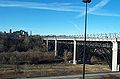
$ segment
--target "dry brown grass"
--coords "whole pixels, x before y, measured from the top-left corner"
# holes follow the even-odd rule
[[[16,69],[16,66],[14,65],[5,65],[0,67],[0,77],[2,78],[6,77],[4,78],[13,77],[11,78],[15,77],[13,78],[18,77],[27,77],[42,76],[55,76],[66,75],[70,75],[81,74],[82,72],[82,66],[84,65],[76,64],[78,65],[68,64],[44,64],[40,65],[21,65],[17,67],[19,69]],[[89,73],[104,72],[110,72],[110,70],[108,66],[106,65],[86,65],[86,72]]]
[[[108,65],[101,65],[95,64],[97,65],[86,65],[86,72],[89,73],[104,72],[110,72],[111,71]]]

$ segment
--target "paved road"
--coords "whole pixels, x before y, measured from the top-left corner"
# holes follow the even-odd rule
[[[48,77],[43,77],[29,78],[17,78],[20,79],[82,79],[82,74],[80,75],[74,75],[62,76]],[[88,74],[84,75],[87,76],[84,78],[89,79],[98,79],[102,77],[102,76],[113,75],[120,77],[120,72],[113,72],[109,73],[100,73],[92,74]]]

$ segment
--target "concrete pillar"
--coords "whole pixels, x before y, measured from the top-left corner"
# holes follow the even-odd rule
[[[113,44],[112,53],[112,71],[119,71],[119,65],[117,65],[117,59],[118,49],[118,45],[117,41],[113,41],[112,44]]]
[[[48,38],[46,41],[47,53],[48,51]]]
[[[74,49],[73,60],[73,64],[76,64],[76,40],[74,40]]]
[[[57,56],[57,39],[55,39],[55,56]]]

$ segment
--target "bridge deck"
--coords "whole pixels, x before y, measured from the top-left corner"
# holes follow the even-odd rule
[[[63,37],[55,36],[57,37],[43,37],[44,40],[69,40],[74,41],[72,40],[80,41],[84,41],[84,37],[71,37],[67,36]],[[101,37],[102,38],[96,37],[88,37],[87,36],[86,41],[120,41],[120,40],[119,36],[118,38],[113,38]]]

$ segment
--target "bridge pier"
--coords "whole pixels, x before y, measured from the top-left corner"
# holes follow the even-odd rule
[[[48,51],[48,38],[46,41],[47,53]]]
[[[119,71],[119,65],[117,65],[117,61],[118,49],[118,45],[117,41],[112,41],[113,46],[112,49],[112,71]]]
[[[55,56],[57,56],[57,39],[55,39]]]
[[[55,47],[54,52],[55,50],[55,56],[57,56],[57,39],[53,40],[55,41]],[[48,53],[48,48],[49,40],[47,38],[46,43],[47,51]]]
[[[76,64],[76,40],[74,38],[74,49],[73,60],[73,64]]]

